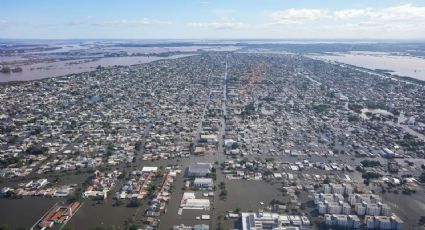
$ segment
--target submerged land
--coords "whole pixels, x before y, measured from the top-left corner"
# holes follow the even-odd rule
[[[69,50],[64,53],[52,51],[65,48],[61,45],[5,45],[1,48],[3,64],[11,69],[22,68],[22,72],[17,71],[1,75],[0,96],[0,221],[4,228],[111,229],[256,229],[323,229],[336,228],[421,229],[425,223],[425,94],[423,76],[403,76],[382,69],[319,58],[333,52],[353,52],[340,44],[260,44],[256,42],[174,43],[147,43],[91,42],[67,45]],[[66,61],[90,66],[62,76],[51,74],[48,78],[31,75],[31,65],[42,65],[41,74],[47,66]],[[422,45],[417,43],[396,45],[375,45],[373,52],[388,52],[394,55],[423,58]],[[97,62],[115,57],[119,52],[122,58],[137,58],[136,62],[102,65]],[[362,52],[373,45],[351,45]],[[140,58],[153,59],[138,63]]]

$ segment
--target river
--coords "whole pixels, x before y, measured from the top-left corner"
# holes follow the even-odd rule
[[[175,55],[167,57],[145,56],[116,57],[100,58],[95,60],[85,59],[81,59],[77,62],[76,60],[68,61],[61,61],[45,63],[40,63],[22,66],[23,72],[7,73],[0,73],[0,82],[20,81],[24,81],[35,80],[66,75],[79,73],[91,71],[95,70],[99,65],[103,67],[110,67],[116,65],[123,65],[127,66],[132,65],[147,63],[158,60],[165,59],[173,59],[183,57],[191,56],[193,54],[186,54],[182,55]]]
[[[323,60],[337,61],[343,63],[357,66],[370,69],[391,70],[390,74],[395,74],[401,76],[405,76],[413,78],[420,80],[425,80],[425,59],[411,56],[396,55],[388,53],[374,52],[351,52],[347,53],[332,53],[328,55],[315,55],[311,57],[317,57]]]

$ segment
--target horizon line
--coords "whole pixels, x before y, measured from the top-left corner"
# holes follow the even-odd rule
[[[14,38],[0,37],[0,40],[184,40],[182,41],[197,40],[195,41],[203,40],[218,41],[216,40],[227,41],[243,40],[250,41],[254,40],[277,41],[290,41],[294,40],[307,41],[425,41],[425,37],[423,38]]]

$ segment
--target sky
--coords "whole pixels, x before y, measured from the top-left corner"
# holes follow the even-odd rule
[[[0,38],[74,39],[78,38],[133,39],[293,39],[425,39],[425,0],[265,0],[0,0]]]

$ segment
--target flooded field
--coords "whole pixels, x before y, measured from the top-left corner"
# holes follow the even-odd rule
[[[241,48],[238,46],[224,46],[216,45],[212,46],[206,45],[194,45],[182,46],[181,44],[177,46],[167,45],[163,46],[154,44],[136,43],[123,44],[117,41],[101,42],[93,42],[89,41],[81,42],[71,42],[65,43],[51,43],[34,45],[26,50],[18,47],[1,50],[5,52],[9,49],[9,53],[0,55],[0,70],[4,67],[15,68],[19,67],[23,71],[9,71],[9,73],[4,73],[0,72],[0,82],[19,81],[33,80],[91,71],[95,70],[98,66],[107,67],[118,65],[133,65],[145,63],[163,59],[170,59],[189,56],[201,50],[206,51],[234,51]]]
[[[332,55],[322,55],[316,56],[321,59],[330,60],[353,65],[370,69],[375,69],[386,70],[393,71],[389,73],[415,78],[419,80],[425,80],[425,59],[409,56],[404,56],[394,55],[387,53],[359,52],[352,52],[348,53],[335,53]]]
[[[15,73],[0,73],[0,82],[19,81],[24,81],[41,79],[46,78],[91,71],[95,70],[99,65],[103,67],[109,67],[117,65],[132,65],[141,64],[163,59],[170,59],[191,56],[186,54],[187,55],[175,55],[167,57],[157,57],[153,56],[145,57],[142,56],[138,57],[118,57],[102,58],[94,60],[87,59],[83,59],[78,61],[62,61],[47,63],[40,63],[22,66],[23,71]]]

